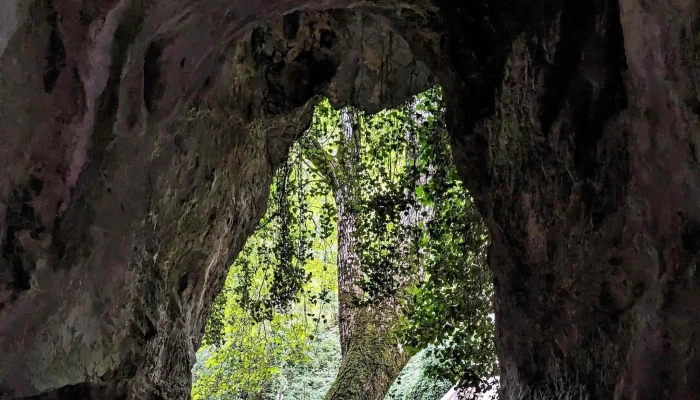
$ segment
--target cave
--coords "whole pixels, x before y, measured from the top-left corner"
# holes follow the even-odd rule
[[[700,106],[697,1],[575,0],[389,0],[129,1],[5,0],[0,6],[0,383],[0,399],[189,399],[191,370],[211,303],[223,284],[225,273],[264,212],[272,175],[299,134],[309,125],[314,105],[325,96],[336,106],[352,105],[370,112],[393,106],[438,82],[443,87],[455,158],[461,175],[494,238],[489,257],[495,283],[497,340],[504,399],[521,399],[523,394],[583,391],[592,399],[694,399],[700,391],[700,276],[696,270],[700,252],[700,149]]]

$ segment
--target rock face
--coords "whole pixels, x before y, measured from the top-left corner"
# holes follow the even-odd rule
[[[445,88],[455,152],[462,176],[478,203],[494,238],[490,261],[495,275],[498,342],[505,399],[545,394],[584,393],[597,399],[692,399],[700,390],[700,276],[696,270],[700,251],[700,202],[698,65],[698,3],[690,0],[505,1],[391,0],[130,1],[6,0],[0,6],[0,352],[0,398],[85,398],[176,399],[189,397],[189,373],[211,301],[222,285],[225,272],[263,212],[272,173],[308,122],[318,96],[329,96],[336,105],[351,103],[370,111],[398,103],[437,80]]]

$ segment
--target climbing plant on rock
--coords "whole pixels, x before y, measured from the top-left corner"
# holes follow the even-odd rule
[[[472,199],[462,184],[453,161],[445,121],[445,110],[440,90],[436,88],[419,96],[416,107],[421,118],[417,125],[419,144],[418,170],[423,174],[429,174],[430,178],[416,188],[417,200],[431,210],[431,217],[420,234],[421,250],[420,266],[423,272],[407,308],[403,328],[403,339],[411,348],[419,349],[431,344],[427,351],[440,362],[431,364],[429,373],[464,386],[488,389],[491,383],[487,378],[496,374],[496,363],[493,316],[493,283],[487,260],[489,236]]]

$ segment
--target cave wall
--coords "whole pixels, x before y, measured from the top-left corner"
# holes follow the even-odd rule
[[[318,96],[328,96],[335,105],[353,104],[370,111],[394,105],[430,85],[434,76],[444,88],[459,170],[493,234],[490,262],[495,276],[498,344],[505,398],[562,397],[566,391],[603,399],[692,399],[700,390],[698,279],[700,172],[698,168],[697,3],[692,1],[457,1],[263,0],[257,2],[122,0],[77,3],[66,0],[7,1],[0,5],[0,352],[0,397],[177,399],[189,397],[189,373],[211,301],[222,285],[224,274],[264,211],[271,176],[293,142],[307,125]]]
[[[86,10],[58,10],[59,2],[38,2],[28,9],[19,4],[17,14],[22,16],[2,58],[2,137],[3,167],[1,208],[3,246],[0,273],[0,397],[19,398],[36,395],[42,398],[188,398],[190,373],[211,302],[223,283],[226,271],[265,210],[271,177],[296,137],[308,127],[315,104],[323,93],[338,105],[351,101],[370,111],[393,105],[430,85],[431,74],[379,15],[372,16],[358,10],[318,12],[311,7],[282,15],[275,12],[276,2],[250,10],[230,10],[231,18],[218,32],[231,30],[225,44],[206,33],[215,22],[202,20],[223,10],[219,4],[209,4],[210,16],[186,7],[164,15],[165,3],[150,5],[149,18],[143,18],[146,4],[122,2],[100,11],[107,17],[87,22]],[[85,44],[70,46],[68,29],[78,28],[69,19],[73,11],[85,22]]]
[[[484,29],[505,46],[480,49],[479,55],[450,50],[453,62],[469,67],[475,62],[491,62],[502,67],[484,71],[471,79],[463,79],[457,92],[452,91],[452,123],[456,154],[463,178],[478,201],[493,238],[490,261],[495,277],[499,356],[505,398],[565,398],[562,387],[575,398],[658,399],[692,399],[699,393],[697,374],[700,366],[698,334],[697,226],[700,171],[698,167],[697,2],[594,1],[590,2],[543,2],[517,10],[521,18],[512,18],[494,8],[481,9],[506,30]],[[496,86],[492,96],[464,99],[458,91],[482,92]]]

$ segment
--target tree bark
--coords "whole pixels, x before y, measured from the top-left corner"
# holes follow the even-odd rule
[[[337,157],[332,159],[320,149],[311,149],[311,160],[331,184],[337,212],[338,255],[337,259],[340,342],[342,356],[340,369],[332,387],[326,395],[326,399],[383,399],[392,383],[409,359],[393,332],[400,316],[400,308],[394,298],[386,298],[368,305],[358,305],[364,294],[358,283],[362,276],[361,260],[356,251],[358,217],[356,204],[358,200],[360,157],[360,136],[356,129],[356,117],[353,109],[345,108],[341,112],[343,131],[341,135]]]
[[[338,223],[337,227],[338,243],[338,254],[337,258],[338,276],[339,325],[340,331],[341,354],[343,359],[347,356],[353,339],[355,330],[362,330],[360,325],[366,321],[355,321],[355,314],[366,311],[352,304],[363,298],[363,292],[357,285],[362,276],[360,261],[355,249],[358,243],[356,236],[357,230],[357,220],[356,211],[352,208],[356,205],[358,188],[357,171],[359,167],[359,137],[354,129],[355,118],[352,110],[344,108],[341,113],[343,131],[339,146],[337,164],[339,168],[333,191],[337,211]]]
[[[395,327],[396,319],[390,315],[397,311],[384,312],[381,305],[372,309],[365,308],[360,310],[354,310],[353,317],[352,337],[346,353],[342,359],[338,374],[331,388],[325,396],[325,400],[379,400],[383,399],[394,381],[409,360],[408,355],[403,351],[390,329]]]

